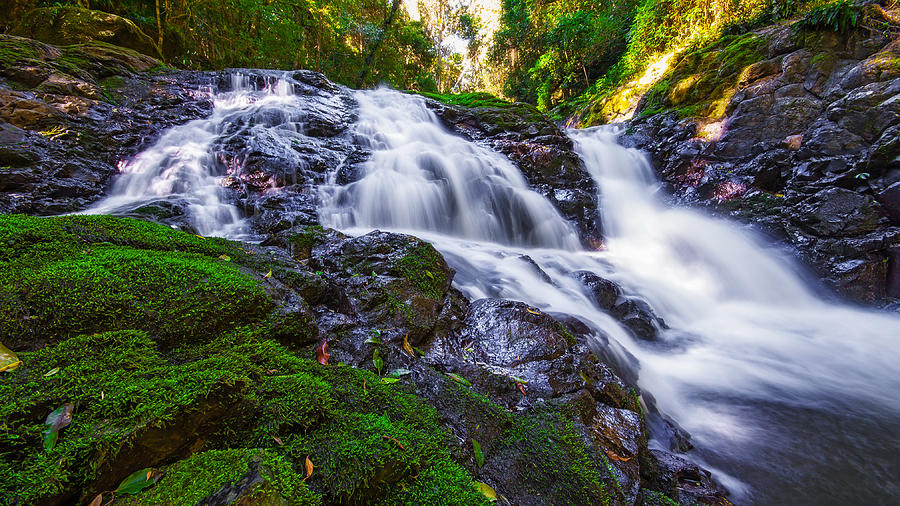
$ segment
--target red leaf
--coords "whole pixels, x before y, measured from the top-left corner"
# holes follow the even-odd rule
[[[329,347],[327,343],[327,340],[323,340],[321,344],[316,348],[316,353],[317,361],[322,365],[327,365],[330,358]]]

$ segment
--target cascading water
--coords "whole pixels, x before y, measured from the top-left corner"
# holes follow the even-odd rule
[[[595,350],[632,366],[642,390],[654,397],[656,409],[692,433],[696,457],[713,469],[739,501],[761,504],[832,504],[863,500],[873,504],[897,495],[897,436],[900,432],[900,377],[897,373],[900,317],[821,302],[803,283],[791,263],[746,230],[695,211],[667,207],[654,195],[656,184],[651,167],[640,153],[617,146],[613,131],[600,129],[570,132],[601,193],[606,250],[598,253],[576,247],[571,229],[547,201],[527,189],[521,175],[499,155],[449,134],[418,98],[383,90],[356,93],[360,106],[358,134],[374,151],[361,179],[344,187],[322,187],[321,223],[358,234],[376,227],[411,233],[432,242],[457,271],[454,284],[470,298],[499,297],[523,301],[548,311],[575,315],[595,329]],[[646,298],[670,326],[657,342],[638,341],[595,305],[574,273],[591,270]]]
[[[185,201],[189,222],[201,234],[243,239],[250,238],[246,224],[238,208],[226,200],[226,191],[221,182],[224,173],[213,151],[214,144],[235,133],[233,127],[259,120],[265,126],[290,127],[290,111],[298,109],[290,82],[283,78],[272,78],[265,87],[257,89],[252,86],[247,75],[235,72],[231,77],[231,90],[213,96],[214,106],[210,117],[192,121],[169,130],[152,146],[131,160],[121,162],[119,166],[120,173],[106,197],[85,212],[93,214],[123,214],[153,203]],[[272,122],[273,115],[278,119]]]
[[[362,178],[345,186],[322,186],[321,191],[322,202],[319,213],[324,223],[339,229],[380,227],[431,231],[463,238],[488,240],[500,243],[569,248],[578,246],[578,239],[574,230],[544,198],[531,190],[519,170],[504,156],[448,133],[426,106],[423,97],[402,94],[388,89],[356,93],[360,111],[356,132],[357,142],[372,149],[372,156],[363,168]]]
[[[693,435],[694,456],[713,469],[739,502],[762,504],[880,504],[900,495],[897,483],[900,424],[900,317],[821,302],[800,279],[791,263],[744,229],[694,211],[667,207],[657,197],[653,171],[642,154],[616,145],[612,130],[594,129],[570,133],[600,192],[606,241],[604,251],[582,251],[573,227],[541,195],[529,190],[525,178],[504,156],[448,133],[419,97],[386,90],[355,92],[360,109],[354,140],[373,152],[351,183],[339,186],[336,173],[320,190],[319,218],[322,224],[356,234],[379,228],[410,233],[432,242],[457,271],[454,284],[470,298],[499,297],[523,301],[547,311],[573,315],[593,328],[595,352],[611,359],[639,384],[655,411],[675,421]],[[224,170],[214,151],[239,131],[288,156],[302,129],[303,111],[285,75],[271,75],[266,88],[253,89],[238,73],[232,91],[216,94],[212,116],[171,129],[152,147],[121,167],[122,173],[108,197],[88,212],[119,213],[164,200],[186,201],[190,221],[200,234],[246,239],[250,232],[220,183]],[[669,326],[656,342],[639,341],[596,305],[577,275],[586,270],[620,284],[629,293],[645,297]]]

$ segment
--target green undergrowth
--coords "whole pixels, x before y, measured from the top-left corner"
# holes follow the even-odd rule
[[[452,106],[460,106],[470,108],[480,108],[484,107],[503,108],[513,105],[512,103],[485,92],[479,92],[455,94],[442,94],[426,92],[418,92],[424,96]]]
[[[840,33],[846,33],[856,28],[861,20],[863,12],[863,6],[851,0],[836,0],[812,8],[791,27],[797,32],[807,30],[828,30]]]

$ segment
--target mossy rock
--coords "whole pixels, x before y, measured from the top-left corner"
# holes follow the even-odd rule
[[[122,496],[113,503],[132,506],[147,505],[191,506],[198,504],[252,504],[269,506],[286,505],[321,505],[321,497],[308,489],[301,474],[297,472],[289,462],[273,451],[251,448],[223,450],[211,450],[199,453],[163,468],[163,476],[158,485],[133,496]]]
[[[678,64],[649,89],[641,99],[637,111],[640,115],[648,115],[673,111],[681,117],[705,117],[713,119],[719,119],[724,116],[727,103],[738,89],[745,69],[763,59],[764,39],[756,34],[750,33],[740,36],[726,36],[683,56]]]
[[[14,35],[40,40],[47,43],[57,45],[79,44],[94,41],[104,42],[131,49],[143,54],[158,56],[153,40],[143,32],[131,20],[105,12],[75,7],[46,7],[34,9],[25,13],[20,23],[9,32]]]
[[[241,258],[242,253],[235,244],[220,240],[203,239],[159,225],[128,219],[82,216],[51,219],[20,216],[2,216],[0,220],[0,262],[3,274],[0,281],[0,329],[8,346],[14,349],[37,349],[45,343],[58,341],[78,334],[130,328],[146,330],[158,338],[172,341],[202,339],[236,326],[265,318],[275,305],[256,280],[227,259]]]

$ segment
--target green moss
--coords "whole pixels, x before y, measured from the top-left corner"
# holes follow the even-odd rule
[[[397,262],[392,270],[391,274],[406,279],[426,296],[435,299],[441,299],[446,292],[449,281],[447,274],[447,266],[443,258],[431,244],[424,243],[414,248]]]
[[[460,106],[470,108],[480,108],[484,107],[503,108],[509,107],[514,104],[485,92],[479,92],[456,94],[442,94],[426,92],[420,92],[419,94],[452,106]]]
[[[649,89],[642,99],[641,115],[647,115],[673,111],[680,117],[707,117],[717,119],[724,115],[724,106],[737,89],[741,74],[746,67],[762,60],[763,39],[754,34],[747,34],[740,36],[727,36],[692,52],[687,53],[675,67]]]
[[[133,497],[117,498],[116,504],[131,505],[195,505],[223,489],[242,486],[241,499],[252,504],[275,504],[308,505],[321,504],[321,498],[308,489],[301,475],[294,470],[289,462],[271,451],[255,449],[231,449],[227,450],[213,450],[202,452],[164,468],[165,474],[158,484]]]
[[[292,247],[292,253],[295,259],[305,259],[310,257],[313,247],[325,237],[325,231],[321,226],[317,225],[303,227],[300,231],[292,235],[289,240]]]
[[[151,242],[162,248],[164,236],[177,236],[181,241],[192,243],[188,235],[130,220],[99,219],[84,217],[57,220],[4,216],[0,221],[0,259],[3,273],[0,277],[0,333],[17,337],[10,342],[18,347],[40,342],[60,340],[73,335],[119,329],[143,329],[165,339],[193,339],[217,333],[240,324],[264,318],[275,305],[254,279],[240,271],[238,266],[218,258],[192,252],[148,250],[114,244],[108,240],[135,244]]]
[[[527,493],[549,497],[565,497],[575,504],[609,504],[616,503],[615,478],[606,468],[602,454],[598,454],[585,442],[572,421],[577,416],[564,410],[548,406],[538,406],[528,414],[514,415],[482,395],[445,377],[442,381],[441,402],[448,403],[466,425],[469,434],[480,434],[479,440],[488,461],[494,456],[504,459],[503,465],[515,471],[527,484]]]
[[[244,368],[227,357],[217,357],[179,365],[169,363],[156,349],[146,333],[134,331],[120,331],[72,338],[34,353],[19,353],[24,364],[0,384],[0,393],[7,401],[0,408],[0,419],[9,430],[0,442],[4,480],[0,485],[0,494],[18,497],[26,503],[36,503],[72,489],[84,486],[100,477],[117,455],[154,428],[161,428],[177,432],[184,419],[194,411],[213,412],[234,401],[249,381]],[[41,444],[44,419],[49,412],[67,402],[76,404],[72,424],[61,432],[58,445],[45,452]],[[58,372],[49,377],[44,374],[58,368]]]
[[[0,36],[0,66],[5,67],[10,67],[18,63],[30,63],[33,61],[39,62],[42,57],[36,42],[29,39],[5,36]]]

